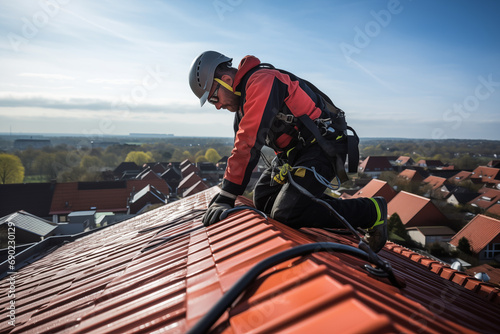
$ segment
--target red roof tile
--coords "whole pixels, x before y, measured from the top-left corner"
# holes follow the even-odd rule
[[[397,177],[406,181],[413,181],[418,182],[423,181],[423,177],[415,170],[411,169],[406,169],[399,173]]]
[[[427,198],[403,191],[400,191],[388,204],[388,215],[390,216],[395,213],[397,213],[406,227],[419,226],[433,226],[446,225],[447,219],[431,201]]]
[[[351,246],[356,244],[352,237],[319,229],[296,230],[247,210],[235,212],[223,221],[207,228],[202,226],[200,220],[205,208],[218,189],[211,189],[170,204],[64,245],[37,261],[19,270],[16,277],[16,327],[9,326],[6,321],[0,322],[0,333],[136,333],[150,332],[183,333],[196,324],[235,283],[244,274],[258,262],[284,250],[320,241],[329,241]],[[258,276],[241,297],[216,323],[213,333],[317,333],[321,332],[358,333],[450,333],[497,332],[500,297],[496,288],[390,242],[379,255],[391,264],[397,277],[405,286],[400,288],[391,285],[387,279],[374,277],[362,267],[366,260],[339,252],[323,252],[293,258],[273,266]],[[0,303],[7,306],[8,294],[1,294]],[[239,198],[237,204],[250,204],[246,199]],[[5,287],[10,283],[5,277],[0,284]],[[6,310],[2,310],[2,318],[6,319]]]
[[[471,201],[468,203],[470,204],[481,208],[486,210],[492,206],[500,202],[500,190],[485,188],[486,189],[481,189],[481,194]]]
[[[372,179],[369,183],[360,190],[353,195],[352,194],[352,198],[365,197],[370,197],[381,196],[385,198],[388,203],[396,194],[396,192],[387,182],[375,179]]]
[[[435,176],[429,176],[423,180],[423,182],[428,184],[435,190],[441,187],[445,184],[446,180],[446,178],[439,177]]]
[[[451,239],[450,244],[458,247],[459,240],[463,237],[467,238],[473,252],[478,253],[486,247],[491,242],[499,237],[500,233],[500,220],[495,219],[484,215],[477,215],[463,228]],[[500,243],[500,240],[496,241]]]

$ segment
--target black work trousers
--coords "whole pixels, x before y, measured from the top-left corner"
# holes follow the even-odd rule
[[[274,219],[294,228],[311,227],[344,228],[343,224],[324,206],[311,200],[308,196],[303,195],[289,181],[282,185],[272,182],[272,166],[265,169],[254,188],[254,203],[256,208],[264,212]],[[354,227],[369,228],[374,224],[377,218],[375,206],[369,198],[345,199],[337,199],[324,194],[326,186],[318,182],[313,172],[306,170],[305,174],[300,170],[294,170],[291,176],[296,183],[309,191],[312,195],[325,201],[331,206]],[[312,167],[326,179],[331,180],[336,176],[331,162],[317,144],[304,149],[292,162],[294,167]]]

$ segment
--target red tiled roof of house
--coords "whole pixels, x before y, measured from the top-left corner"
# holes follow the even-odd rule
[[[463,228],[451,239],[450,244],[458,247],[459,240],[463,237],[467,238],[470,244],[472,251],[477,254],[492,241],[498,239],[496,242],[500,243],[500,220],[495,219],[484,215],[478,214]]]
[[[355,250],[357,242],[352,237],[320,229],[293,229],[249,210],[237,211],[219,223],[204,228],[201,218],[210,200],[219,190],[213,188],[104,229],[60,247],[37,261],[18,270],[16,276],[16,328],[4,321],[0,322],[0,333],[130,333],[149,332],[184,333],[198,323],[250,268],[280,252],[316,242],[334,242]],[[500,308],[500,292],[495,288],[441,263],[389,242],[378,256],[390,263],[401,286],[392,286],[388,279],[370,274],[363,266],[368,260],[337,251],[319,252],[274,263],[253,281],[236,302],[217,320],[210,333],[318,333],[322,332],[355,333],[485,333],[497,331]],[[0,295],[0,304],[9,305],[8,293]],[[249,201],[239,197],[237,204],[251,205]],[[9,278],[4,278],[0,284],[7,287]],[[3,311],[2,316],[7,320],[7,311]]]
[[[500,217],[500,203],[498,200],[496,203],[489,207],[486,211],[486,213],[492,214]]]
[[[462,181],[469,179],[472,174],[472,172],[466,171],[460,171],[452,177],[448,178],[448,181],[455,184]]]
[[[483,192],[478,196],[476,198],[469,202],[470,205],[473,205],[481,208],[485,210],[489,209],[492,206],[500,201],[500,190],[485,188]]]
[[[349,198],[370,197],[381,196],[385,198],[388,203],[396,194],[396,192],[387,182],[375,179],[372,179],[369,183]]]
[[[480,166],[475,169],[474,169],[470,178],[473,180],[479,181],[483,183],[488,183],[499,184],[500,182],[500,170],[499,168],[495,168],[483,166]]]
[[[477,266],[466,269],[466,273],[472,276],[473,276],[477,273],[486,273],[490,278],[490,283],[496,284],[500,286],[500,268],[495,268],[487,264],[483,264],[478,266]]]
[[[435,176],[429,176],[423,180],[423,182],[428,184],[435,190],[443,186],[446,181],[446,178],[439,177]]]
[[[397,158],[396,162],[400,165],[405,165],[409,163],[412,159],[411,157],[407,156],[399,156],[401,157]]]
[[[390,216],[395,213],[397,213],[406,227],[421,226],[435,226],[446,225],[447,219],[431,201],[430,199],[407,192],[401,190],[388,204],[388,215]]]
[[[419,182],[423,181],[423,177],[415,170],[411,169],[406,169],[404,170],[398,174],[398,178],[400,178],[406,181],[412,181]]]
[[[167,183],[161,177],[154,180],[132,180],[111,182],[107,182],[102,187],[100,182],[92,182],[88,183],[84,182],[57,183],[55,188],[50,211],[50,215],[57,214],[64,214],[76,211],[81,211],[90,210],[93,206],[98,211],[126,212],[128,204],[127,202],[133,191],[138,192],[149,184],[153,185],[157,189],[164,194],[168,196],[169,192]]]

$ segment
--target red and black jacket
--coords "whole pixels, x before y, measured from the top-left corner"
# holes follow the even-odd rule
[[[284,151],[296,145],[298,138],[297,128],[292,127],[284,121],[276,118],[278,113],[298,117],[305,115],[314,120],[323,115],[324,100],[307,85],[304,81],[290,73],[285,73],[273,68],[261,68],[259,59],[253,56],[246,56],[240,63],[234,81],[235,90],[241,92],[240,110],[236,113],[234,122],[235,138],[234,147],[228,161],[221,189],[235,195],[241,195],[247,186],[253,170],[259,161],[260,151],[265,144],[277,152]]]

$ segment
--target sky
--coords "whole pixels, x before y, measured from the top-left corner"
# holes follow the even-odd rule
[[[250,55],[311,81],[345,111],[348,124],[355,128],[360,137],[384,137],[438,139],[477,139],[500,140],[500,4],[497,0],[470,1],[458,0],[281,1],[241,0],[177,1],[147,0],[0,0],[0,133],[48,133],[77,134],[92,137],[135,133],[171,134],[182,136],[233,137],[232,113],[207,104],[203,108],[189,87],[188,74],[192,61],[205,50],[215,50],[232,58],[235,68],[243,56]]]

